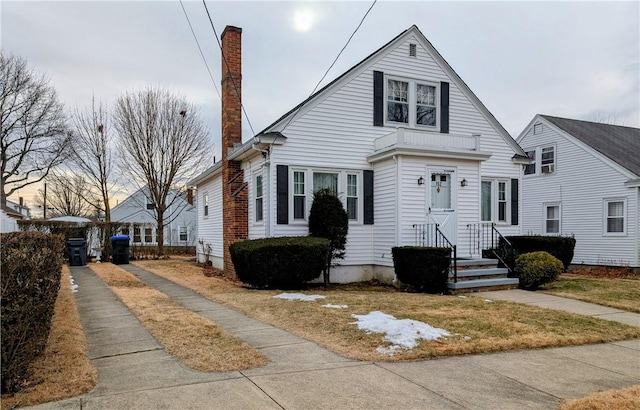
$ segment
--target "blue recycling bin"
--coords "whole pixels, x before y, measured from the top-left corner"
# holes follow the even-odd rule
[[[116,235],[110,237],[112,248],[112,263],[117,264],[129,264],[129,247],[130,237],[126,235]]]

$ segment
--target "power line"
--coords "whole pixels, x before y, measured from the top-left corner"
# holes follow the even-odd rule
[[[331,64],[322,77],[318,82],[309,96],[310,97],[315,93],[319,86],[328,74],[350,42],[363,23],[370,12],[378,0],[374,0],[369,8],[362,18],[360,22],[348,39],[347,41]],[[280,132],[283,132],[288,126],[297,114],[302,107],[302,104],[291,116],[287,123]]]
[[[205,0],[203,0],[203,3],[212,28],[217,42],[221,51],[222,57],[226,67],[228,72],[230,72],[229,66],[225,55],[219,38],[207,6]],[[241,107],[253,135],[256,135],[248,115],[243,104],[241,103]],[[237,86],[232,76],[229,77],[233,85],[237,95],[241,100],[241,96]]]
[[[216,84],[210,69],[207,62],[204,54],[197,38],[194,30],[186,11],[182,0],[179,1],[190,28],[193,36],[205,65],[208,72],[210,78],[218,95],[221,101],[221,95]]]

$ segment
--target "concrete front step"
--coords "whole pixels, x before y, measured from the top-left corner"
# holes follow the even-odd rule
[[[495,267],[493,268],[476,268],[472,269],[458,270],[457,275],[458,279],[467,280],[467,279],[476,278],[476,279],[485,278],[506,277],[509,271],[505,268],[499,268]],[[450,277],[454,277],[451,274]]]
[[[496,266],[500,262],[496,259],[484,258],[458,258],[456,263],[459,268],[464,268],[478,266]]]
[[[518,288],[519,280],[518,278],[496,278],[494,279],[480,279],[459,281],[455,283],[451,281],[447,283],[447,289],[453,294],[467,292],[474,292],[482,290],[492,290]]]

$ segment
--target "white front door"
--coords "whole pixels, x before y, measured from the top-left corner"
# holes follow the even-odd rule
[[[454,246],[457,242],[457,238],[456,203],[456,184],[455,169],[451,169],[433,168],[429,167],[427,174],[429,177],[429,187],[427,190],[427,203],[428,207],[427,216],[427,224],[438,224],[440,230]],[[439,243],[440,246],[444,245]]]

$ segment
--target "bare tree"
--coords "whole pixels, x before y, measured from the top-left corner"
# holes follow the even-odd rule
[[[154,206],[155,219],[157,224],[158,255],[162,257],[164,250],[164,226],[172,222],[165,213],[182,195],[169,195],[178,186],[183,185],[201,170],[210,151],[208,133],[196,110],[195,106],[182,97],[174,94],[167,90],[149,87],[143,91],[125,94],[117,100],[114,115],[114,125],[118,135],[118,148],[123,166],[131,175],[133,180],[146,186],[146,190]]]
[[[94,201],[88,201],[79,193],[84,192],[88,192],[88,183],[82,174],[78,173],[73,174],[60,172],[52,171],[45,180],[44,188],[39,189],[37,194],[34,198],[35,205],[44,209],[45,215],[49,217],[67,216],[90,217],[95,215],[96,209],[89,202],[99,202],[98,198]]]
[[[91,201],[92,205],[96,206],[95,197],[101,198],[99,202],[102,206],[100,210],[104,215],[105,221],[111,222],[110,194],[115,190],[115,181],[113,163],[112,137],[110,131],[109,115],[105,106],[101,103],[96,104],[92,98],[92,106],[82,111],[76,108],[72,116],[73,120],[74,143],[72,145],[72,161],[75,166],[86,175],[89,190],[77,193],[87,201]]]
[[[7,55],[0,51],[0,119],[1,123],[0,164],[1,175],[0,180],[0,201],[6,205],[6,198],[17,190],[29,185],[42,181],[49,173],[51,169],[65,160],[71,136],[67,132],[63,106],[58,100],[56,91],[45,77],[37,74],[28,66],[25,59],[12,55]]]

